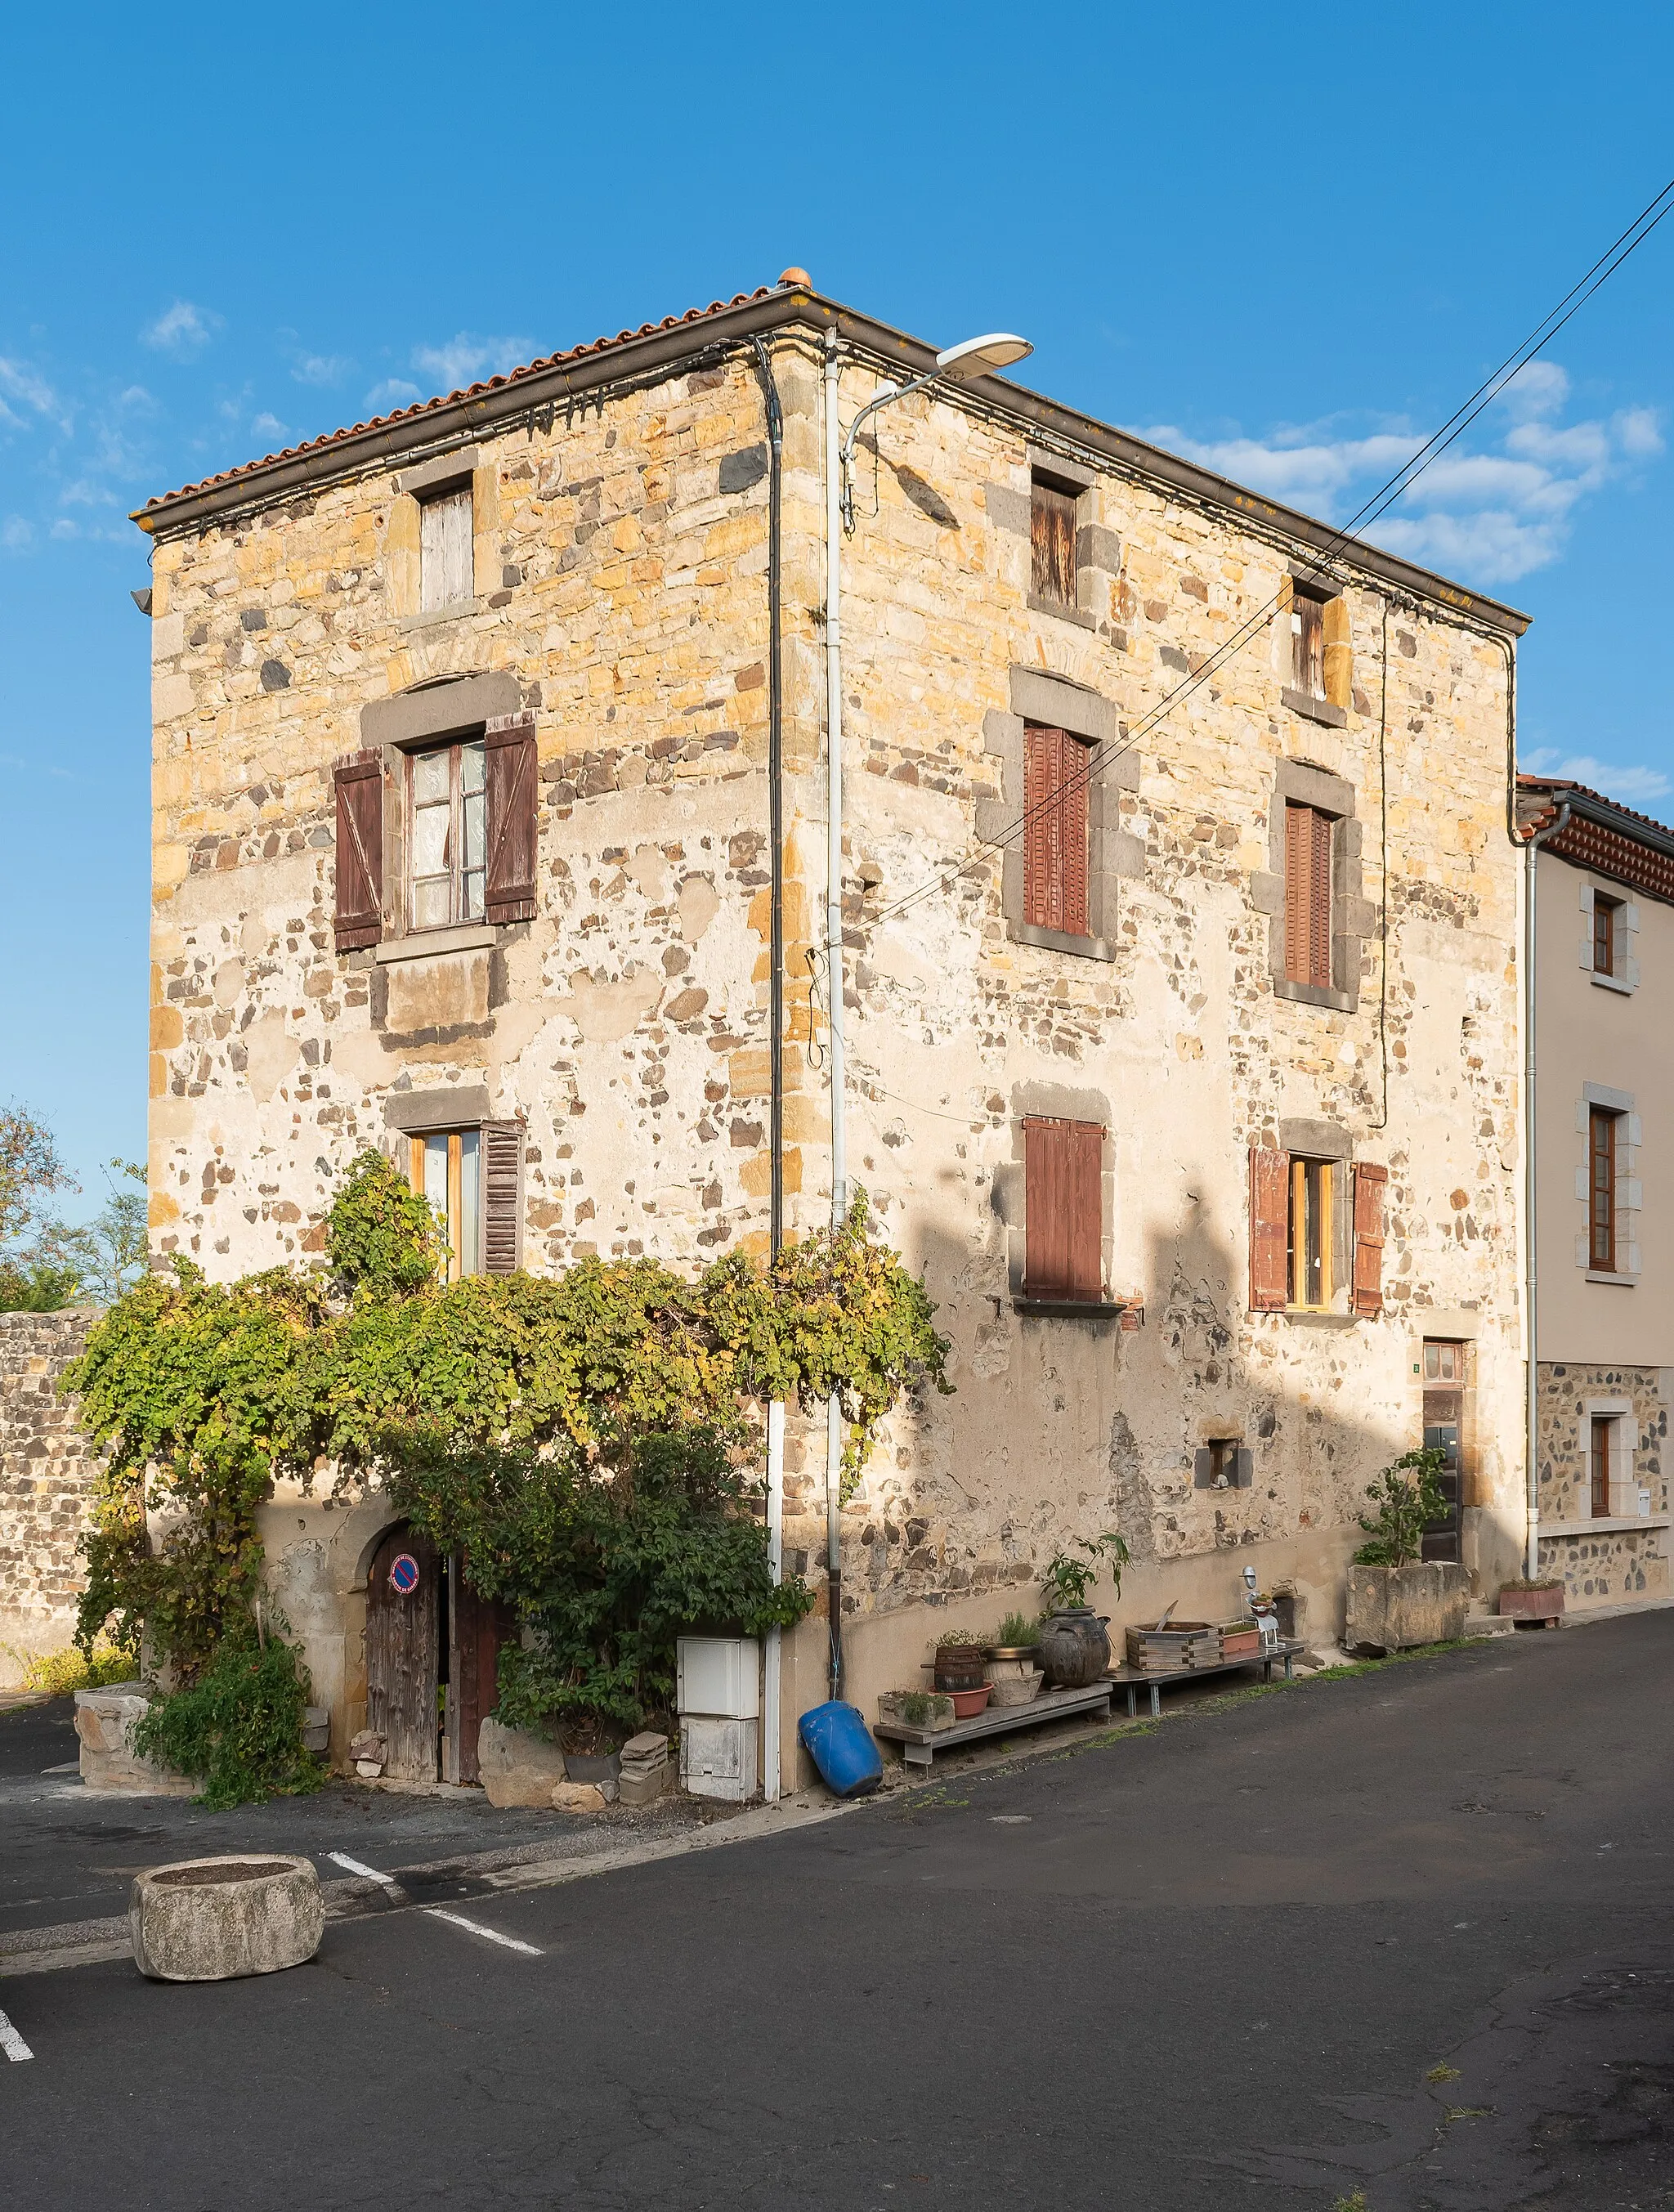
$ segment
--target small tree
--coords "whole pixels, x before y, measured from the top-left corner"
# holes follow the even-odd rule
[[[1377,1509],[1373,1516],[1360,1516],[1360,1524],[1371,1539],[1353,1554],[1356,1565],[1401,1567],[1419,1560],[1425,1528],[1445,1517],[1449,1509],[1439,1480],[1447,1462],[1444,1450],[1430,1445],[1409,1451],[1387,1468],[1366,1492]]]

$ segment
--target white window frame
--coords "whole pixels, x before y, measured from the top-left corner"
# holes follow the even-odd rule
[[[474,485],[469,479],[449,484],[420,498],[420,612],[428,616],[468,608],[474,599]],[[458,527],[458,519],[464,515],[463,532]]]

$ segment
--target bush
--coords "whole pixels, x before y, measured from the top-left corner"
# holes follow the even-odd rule
[[[94,1689],[136,1679],[141,1667],[137,1652],[112,1642],[106,1635],[95,1638],[90,1654],[76,1647],[30,1658],[25,1668],[21,1686],[26,1690],[64,1698],[81,1690]]]
[[[1428,1526],[1445,1518],[1449,1510],[1439,1480],[1447,1463],[1446,1453],[1437,1446],[1410,1449],[1385,1471],[1366,1493],[1378,1506],[1374,1516],[1360,1516],[1360,1524],[1371,1539],[1353,1554],[1355,1565],[1401,1567],[1419,1560],[1424,1532]]]
[[[308,1678],[292,1647],[272,1637],[264,1645],[224,1641],[197,1681],[154,1705],[136,1727],[135,1742],[140,1754],[204,1783],[199,1802],[214,1810],[278,1796],[305,1794],[322,1786],[326,1770],[303,1746],[304,1712],[311,1694]]]

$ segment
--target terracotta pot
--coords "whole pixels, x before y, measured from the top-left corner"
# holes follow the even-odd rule
[[[1083,1688],[1099,1680],[1111,1662],[1107,1617],[1095,1616],[1089,1608],[1082,1607],[1052,1613],[1040,1631],[1039,1649],[1041,1664],[1048,1687]]]
[[[1562,1585],[1548,1589],[1527,1589],[1501,1588],[1498,1599],[1499,1616],[1533,1622],[1554,1621],[1562,1617],[1565,1607],[1565,1592]]]
[[[975,1717],[984,1711],[989,1701],[992,1686],[985,1682],[979,1686],[961,1688],[950,1692],[955,1721]]]

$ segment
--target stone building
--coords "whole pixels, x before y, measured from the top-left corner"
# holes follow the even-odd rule
[[[1066,1539],[1119,1528],[1134,1553],[1119,1613],[1228,1614],[1249,1562],[1315,1638],[1333,1632],[1366,1482],[1424,1431],[1427,1346],[1447,1346],[1461,1452],[1447,1529],[1485,1592],[1518,1568],[1525,1540],[1518,1264],[1518,856],[1506,828],[1509,678],[1521,616],[993,375],[937,383],[875,416],[857,448],[842,556],[846,795],[840,838],[849,1173],[937,1302],[958,1393],[901,1414],[841,1516],[847,1690],[857,1702],[918,1680],[934,1626],[992,1626]],[[767,1243],[777,1191],[788,1236],[827,1218],[831,1176],[826,881],[824,390],[832,364],[840,420],[934,362],[925,345],[821,296],[794,270],[777,287],[597,343],[152,501],[155,865],[150,1154],[154,1245],[227,1275],[314,1253],[335,1181],[363,1146],[389,1146],[448,1215],[457,1267],[559,1268],[585,1252],[687,1261]],[[365,1607],[388,1515],[281,1494],[267,1512],[270,1571],[343,1741],[367,1710]],[[825,1542],[824,1433],[788,1440],[785,1552],[819,1581]],[[784,1723],[826,1694],[826,1624],[812,1620],[787,1650]]]
[[[1562,1576],[1571,1608],[1669,1596],[1670,1492],[1665,1457],[1674,1395],[1674,1265],[1658,1224],[1671,1210],[1669,1103],[1674,1084],[1674,831],[1564,779],[1521,776],[1519,818],[1534,846],[1536,1194],[1538,1571]]]
[[[72,1642],[84,1571],[76,1548],[88,1519],[99,1462],[76,1423],[74,1407],[58,1388],[64,1369],[83,1349],[91,1313],[72,1310],[51,1314],[0,1313],[0,1688],[15,1686],[29,1659],[62,1650]]]

